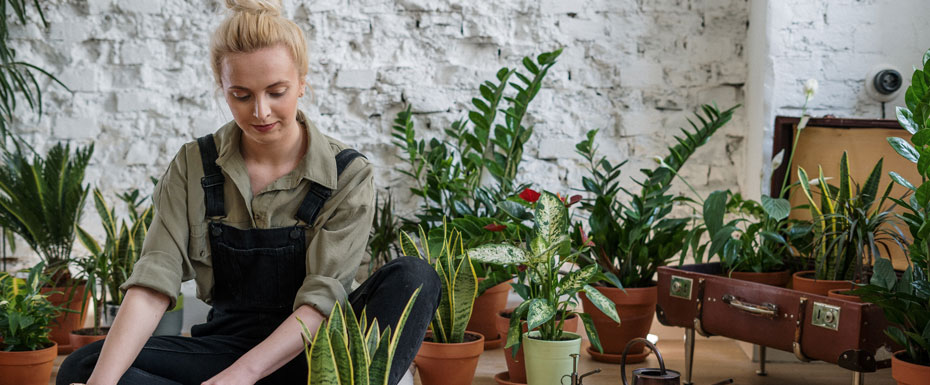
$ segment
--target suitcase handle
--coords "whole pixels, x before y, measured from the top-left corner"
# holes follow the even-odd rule
[[[755,315],[764,316],[770,318],[777,318],[778,309],[776,305],[770,303],[766,303],[759,305],[741,301],[732,295],[727,294],[721,297],[721,301],[732,307]]]

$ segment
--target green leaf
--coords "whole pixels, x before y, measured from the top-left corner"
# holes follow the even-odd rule
[[[405,232],[400,232],[399,237],[399,242],[401,254],[405,256],[410,256],[420,258],[424,258],[411,236]]]
[[[472,315],[474,301],[477,294],[477,278],[470,258],[467,253],[459,261],[454,280],[452,310],[454,314],[452,321],[451,337],[453,341],[459,341],[463,339],[466,327]]]
[[[919,126],[914,120],[911,111],[901,105],[896,108],[896,114],[899,124],[911,134],[915,134],[918,132]]]
[[[711,193],[705,201],[703,207],[703,213],[705,224],[709,233],[714,234],[723,226],[723,219],[726,209],[726,204],[728,191],[717,190]]]
[[[559,283],[559,287],[561,288],[561,292],[566,293],[572,293],[583,288],[586,285],[590,283],[600,270],[599,264],[592,264],[572,272],[564,277]]]
[[[761,200],[762,206],[766,213],[768,215],[777,221],[781,221],[789,216],[791,208],[790,203],[787,199],[779,198],[773,198],[767,195],[762,195]]]
[[[895,151],[900,155],[906,159],[911,161],[917,163],[920,156],[916,149],[908,142],[902,138],[894,137],[888,137],[886,139]]]
[[[603,353],[603,348],[601,343],[599,337],[596,327],[590,314],[584,313],[576,313],[581,319],[583,324],[590,343],[592,348],[596,349],[598,352]]]
[[[586,296],[595,306],[598,309],[614,321],[619,324],[620,320],[614,303],[609,299],[593,287],[589,285],[585,285],[583,289]]]
[[[498,265],[515,265],[523,264],[529,261],[530,257],[526,250],[509,244],[488,244],[467,250],[467,254],[471,257],[471,259],[480,263],[488,263]]]
[[[897,279],[892,262],[888,259],[879,257],[875,259],[874,266],[873,275],[870,280],[871,284],[890,290],[893,289]]]
[[[530,301],[528,309],[527,326],[528,330],[532,330],[536,328],[552,318],[556,313],[556,309],[544,299],[538,298]]]
[[[314,384],[328,384],[339,385],[339,380],[334,355],[328,333],[324,330],[325,323],[323,323],[314,336],[313,344],[310,348],[310,356],[309,377],[308,382]]]
[[[912,136],[911,141],[915,146],[920,147],[926,145],[930,140],[930,129],[923,129],[925,130],[920,130]]]
[[[536,203],[535,218],[534,228],[537,234],[545,243],[547,247],[556,243],[567,234],[568,218],[568,214],[567,209],[561,200],[554,194],[547,191],[543,191]]]
[[[910,190],[915,190],[915,187],[908,181],[905,178],[894,171],[889,172],[889,174],[892,180],[893,180],[900,185]]]

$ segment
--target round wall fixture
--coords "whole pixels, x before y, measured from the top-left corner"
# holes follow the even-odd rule
[[[888,102],[896,98],[903,87],[904,79],[900,72],[891,65],[883,64],[875,67],[868,73],[865,79],[865,89],[870,98],[879,102]]]

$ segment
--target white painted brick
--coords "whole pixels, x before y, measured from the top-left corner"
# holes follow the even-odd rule
[[[552,139],[544,138],[539,141],[538,158],[544,160],[572,159],[580,156],[575,151],[575,145],[578,141],[563,139]]]
[[[118,5],[122,10],[133,13],[142,13],[149,14],[161,12],[166,0],[119,0]]]
[[[61,22],[61,23],[50,24],[50,38],[54,40],[60,40],[64,42],[64,44],[71,44],[83,41],[87,39],[93,27],[85,22]]]
[[[140,64],[152,59],[152,56],[148,45],[143,42],[130,42],[122,46],[120,52],[120,60],[121,64]]]
[[[336,86],[342,88],[367,89],[371,88],[374,86],[377,76],[377,72],[370,70],[348,69],[346,70],[340,70],[336,78]]]
[[[52,129],[56,138],[63,139],[95,139],[101,130],[96,118],[92,117],[77,117],[59,116],[56,120],[54,127]]]
[[[127,165],[149,165],[154,163],[158,154],[154,143],[150,143],[146,141],[135,141],[130,146],[125,155],[125,161]]]
[[[117,112],[129,112],[146,110],[154,107],[151,98],[151,93],[136,91],[120,93],[116,93],[117,107]]]
[[[97,90],[98,82],[97,67],[91,66],[81,66],[77,67],[69,67],[64,69],[58,77],[64,84],[73,91],[88,92],[92,92]]]
[[[87,0],[88,11],[91,15],[100,14],[107,12],[111,10],[113,4],[113,0]]]
[[[582,12],[589,1],[577,0],[572,1],[558,0],[542,0],[539,5],[540,9],[543,14],[562,14],[573,13],[578,14]]]
[[[564,34],[580,41],[590,41],[605,37],[606,26],[602,20],[594,19],[596,20],[567,17],[559,20],[560,31]]]
[[[417,87],[404,92],[407,101],[412,107],[413,111],[424,113],[435,112],[445,112],[451,108],[452,102],[447,93],[433,88],[425,88]]]
[[[623,87],[646,87],[664,84],[663,75],[663,69],[659,62],[646,59],[635,59],[630,63],[625,65],[620,68],[620,82]]]

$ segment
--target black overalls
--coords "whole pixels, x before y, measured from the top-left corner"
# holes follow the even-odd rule
[[[121,385],[137,384],[156,385],[200,384],[228,367],[240,357],[266,338],[291,314],[295,297],[306,275],[306,233],[332,192],[328,189],[314,183],[295,214],[295,226],[278,228],[241,230],[219,222],[225,214],[223,191],[224,176],[215,162],[218,154],[211,134],[198,140],[205,175],[201,182],[204,191],[214,278],[213,305],[206,323],[192,326],[191,337],[171,336],[151,337],[120,381]],[[416,257],[400,257],[381,267],[347,297],[357,316],[365,307],[369,325],[376,317],[383,330],[389,326],[393,331],[408,299],[417,288],[422,288],[400,337],[392,363],[389,384],[396,384],[412,362],[438,305],[441,291],[439,278],[432,266]],[[56,384],[84,383],[92,373],[104,341],[98,341],[75,351],[60,366]],[[258,384],[307,384],[306,358],[301,354],[275,372],[259,381]],[[353,150],[344,150],[336,156],[338,174],[360,154]]]

